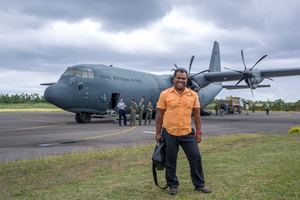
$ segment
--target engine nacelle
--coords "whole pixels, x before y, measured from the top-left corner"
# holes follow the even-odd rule
[[[257,85],[261,83],[264,79],[263,77],[262,79],[261,73],[259,69],[253,69],[252,72],[251,82],[252,88],[253,89],[257,88]],[[250,85],[247,80],[246,78],[245,80],[246,84],[250,87]]]

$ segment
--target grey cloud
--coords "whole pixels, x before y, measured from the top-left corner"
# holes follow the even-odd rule
[[[95,63],[111,65],[118,67],[142,71],[168,71],[173,68],[174,63],[182,67],[187,67],[191,56],[196,55],[193,66],[192,71],[197,72],[208,68],[213,43],[216,39],[220,45],[222,70],[226,67],[241,70],[243,66],[239,50],[244,49],[246,65],[250,67],[265,53],[269,56],[256,67],[261,69],[278,67],[299,67],[298,61],[287,62],[293,60],[297,60],[300,54],[300,44],[299,40],[300,30],[298,25],[300,1],[295,0],[279,1],[263,0],[245,1],[227,0],[202,1],[190,0],[185,1],[177,0],[113,0],[109,1],[77,0],[68,1],[64,0],[0,0],[0,68],[4,71],[14,70],[28,73],[32,72],[45,73],[44,82],[49,82],[57,80],[46,80],[50,74],[61,74],[69,66],[82,63]],[[109,43],[104,44],[100,43],[76,45],[69,41],[65,45],[55,41],[51,43],[52,39],[48,32],[46,27],[51,27],[51,23],[61,21],[71,24],[75,24],[84,19],[89,19],[102,25],[100,32],[106,34],[115,34],[140,30],[145,30],[156,22],[160,21],[173,10],[180,10],[182,17],[216,26],[217,31],[211,35],[205,35],[198,38],[187,34],[187,30],[174,28],[166,31],[177,31],[177,33],[160,33],[162,38],[166,35],[171,35],[172,39],[166,43],[170,49],[164,53],[152,51],[148,53],[142,52],[122,52],[112,48],[108,48]],[[256,97],[260,97],[277,88],[273,88],[253,91]],[[239,90],[237,93],[251,98],[251,92],[246,90]],[[182,38],[177,41],[175,35],[181,32],[192,38]],[[281,85],[281,77],[270,83],[276,87]],[[23,80],[19,80],[18,85],[30,81],[25,76]],[[297,83],[299,77],[285,79]],[[9,83],[11,78],[7,78],[7,84],[13,88],[13,83]],[[228,95],[230,91],[223,90],[222,94]],[[5,88],[7,92],[14,89]],[[120,44],[120,48],[127,48]],[[282,66],[277,65],[279,60]]]
[[[27,25],[32,25],[35,29],[38,25],[42,26],[44,23],[33,23],[37,19],[45,23],[48,21],[56,20],[65,21],[72,23],[88,18],[103,23],[105,30],[116,31],[132,30],[133,29],[145,27],[150,23],[159,19],[167,13],[171,8],[171,6],[163,1],[157,0],[142,0],[138,1],[134,0],[112,0],[108,1],[102,0],[98,1],[90,0],[85,1],[79,0],[74,0],[70,1],[66,0],[50,0],[52,1],[28,0],[21,1],[15,0],[5,0],[1,2],[1,10],[5,13],[11,15],[21,15],[28,18]]]

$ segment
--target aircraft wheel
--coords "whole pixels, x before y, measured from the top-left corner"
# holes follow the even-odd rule
[[[81,123],[80,115],[81,114],[77,113],[76,112],[75,119],[77,123]]]
[[[87,113],[81,113],[80,115],[80,119],[81,123],[89,123],[91,120],[91,114]]]

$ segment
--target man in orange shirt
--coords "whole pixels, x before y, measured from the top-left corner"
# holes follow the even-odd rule
[[[198,145],[201,141],[201,129],[200,106],[197,93],[187,88],[186,87],[188,79],[187,71],[183,68],[177,68],[174,73],[173,80],[174,86],[162,92],[157,105],[158,113],[156,125],[156,134],[155,139],[158,140],[162,137],[164,138],[166,150],[166,178],[167,184],[170,189],[169,194],[173,195],[177,194],[177,190],[179,183],[176,173],[176,167],[179,145],[182,147],[189,161],[192,181],[195,187],[194,190],[206,193],[212,192],[205,187],[205,184],[200,153]],[[191,115],[193,111],[194,121],[196,128],[196,135],[191,126]]]

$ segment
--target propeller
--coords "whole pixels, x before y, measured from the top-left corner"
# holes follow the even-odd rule
[[[188,75],[188,88],[189,88],[195,91],[195,92],[199,92],[201,88],[200,87],[194,79],[194,77],[202,73],[207,72],[210,70],[205,70],[200,72],[193,75],[191,75],[191,69],[193,62],[195,56],[193,55],[191,58],[189,66]],[[175,63],[174,65],[177,70],[178,68],[178,67]]]
[[[267,55],[262,56],[250,69],[246,67],[246,63],[245,65],[243,50],[241,50],[241,55],[243,63],[245,69],[242,71],[230,69],[225,67],[225,69],[232,71],[234,71],[238,73],[242,74],[242,76],[232,89],[234,89],[241,81],[245,80],[246,83],[249,87],[251,91],[253,97],[253,86],[251,80],[253,76],[259,76],[255,74],[254,74],[252,70],[253,70],[255,66],[267,56]],[[271,80],[273,79],[267,78]]]

